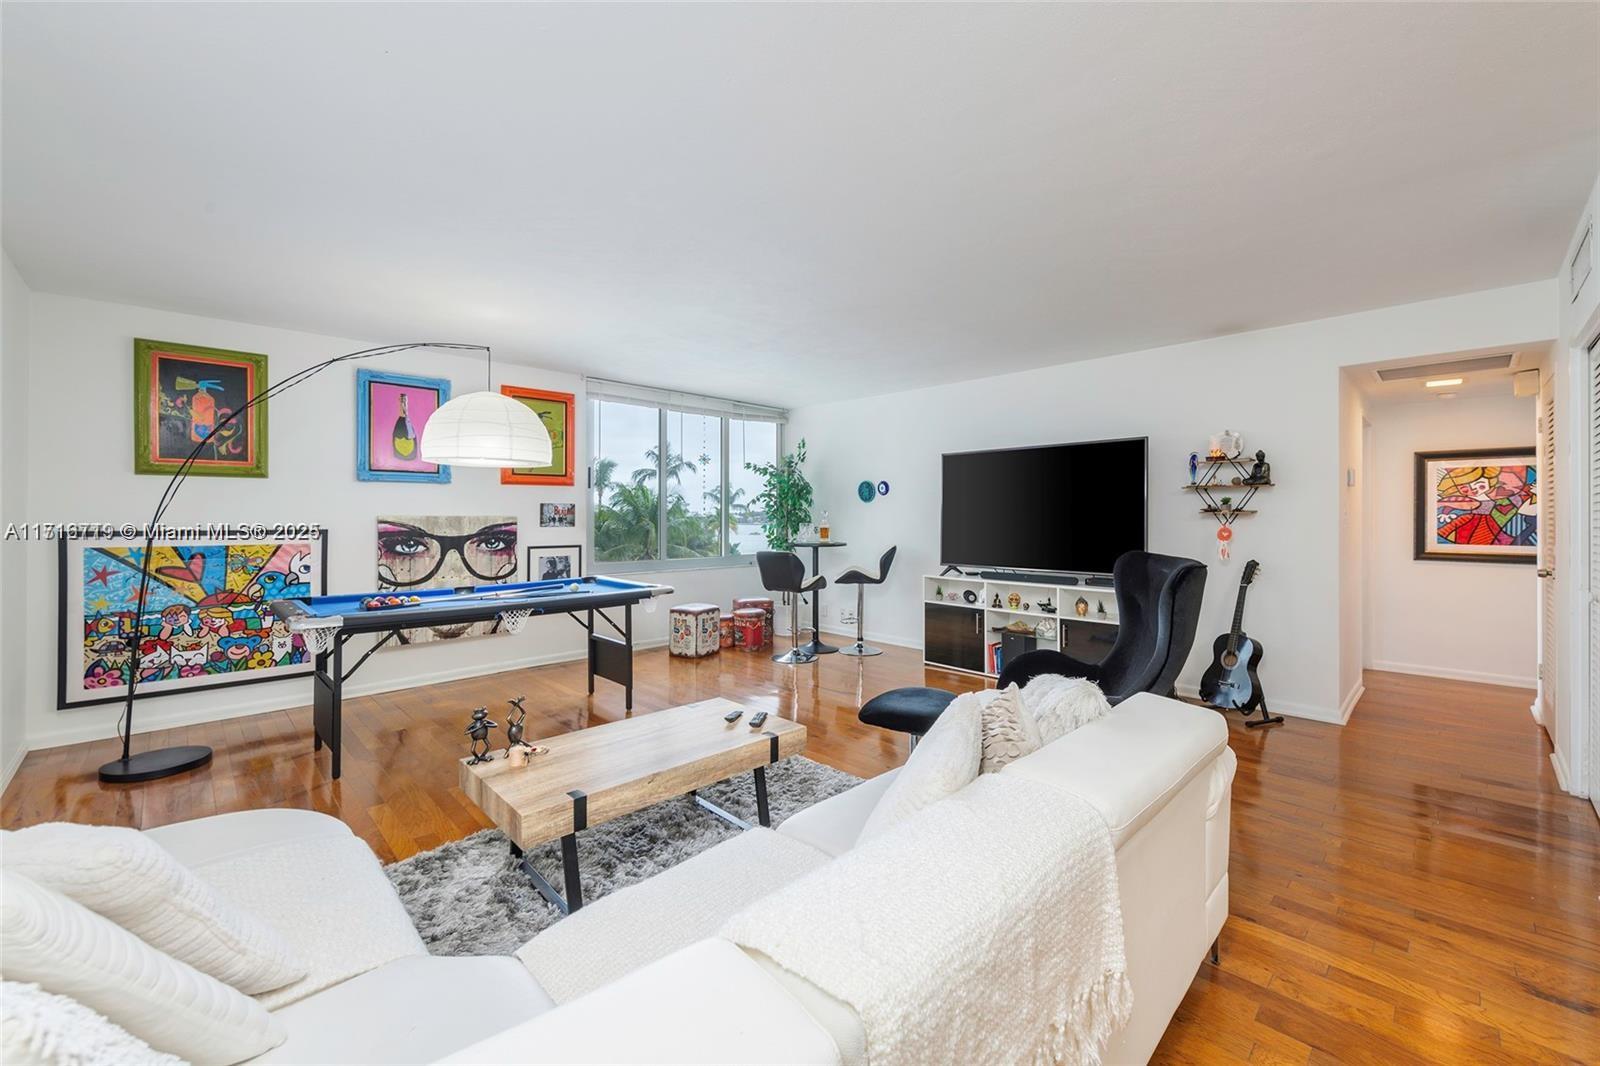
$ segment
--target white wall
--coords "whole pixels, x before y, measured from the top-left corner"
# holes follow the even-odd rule
[[[1338,392],[1340,366],[1549,338],[1557,329],[1553,282],[1519,286],[954,384],[802,408],[793,413],[787,439],[807,438],[818,505],[829,509],[838,534],[852,544],[829,562],[830,572],[874,559],[891,542],[901,546],[894,573],[885,587],[869,590],[866,619],[872,639],[917,646],[922,642],[918,575],[937,570],[941,452],[1137,435],[1151,437],[1150,540],[1152,550],[1191,556],[1212,563],[1199,639],[1179,686],[1196,683],[1213,635],[1226,629],[1243,560],[1258,558],[1264,571],[1251,592],[1246,627],[1264,643],[1263,683],[1275,711],[1338,722],[1345,692],[1341,687],[1340,501],[1343,491]],[[1214,523],[1179,486],[1187,482],[1186,457],[1224,426],[1242,432],[1247,448],[1267,450],[1278,486],[1261,492],[1259,515],[1239,519],[1232,563],[1217,563]],[[862,505],[854,489],[865,478],[890,480],[891,496]],[[1083,496],[1086,510],[1092,509],[1093,486],[1064,486]],[[831,616],[844,601],[825,598]]]
[[[383,342],[330,337],[35,292],[30,309],[28,430],[47,446],[32,449],[25,519],[29,521],[145,522],[166,479],[132,474],[132,343],[139,337],[267,353],[271,381],[328,357]],[[329,528],[329,592],[360,592],[375,588],[374,519],[380,514],[513,514],[520,521],[522,544],[584,543],[588,519],[582,462],[574,487],[502,486],[496,469],[455,468],[449,485],[358,482],[355,476],[355,367],[339,366],[271,401],[269,478],[189,478],[165,521],[312,522]],[[521,634],[381,650],[353,677],[347,693],[379,691],[582,656],[584,631],[564,617],[533,621]],[[120,705],[56,710],[56,544],[7,547],[7,558],[22,557],[33,576],[28,593],[26,731],[31,748],[114,735]],[[137,731],[311,703],[311,681],[303,678],[139,701]],[[485,387],[482,358],[429,351],[364,361],[363,367],[449,377],[457,395]],[[676,571],[659,577],[688,597],[722,603],[760,587],[752,566],[726,571]],[[496,382],[575,392],[583,405],[583,383],[578,377],[496,361]],[[578,529],[539,529],[537,521],[541,501],[577,501]],[[648,643],[665,639],[665,604],[651,614],[635,609],[636,641]],[[581,405],[573,447],[587,455],[587,418]],[[368,638],[360,638],[350,651],[364,650]]]
[[[28,377],[27,342],[30,292],[8,257],[0,256],[0,395],[0,528],[24,513],[28,479]],[[27,751],[25,677],[28,573],[21,546],[0,542],[0,789],[8,782]]]
[[[1371,632],[1368,641],[1371,668],[1533,688],[1536,668],[1537,582],[1532,566],[1413,559],[1414,457],[1417,451],[1534,445],[1536,408],[1533,398],[1513,398],[1507,381],[1505,396],[1371,405],[1367,413],[1373,427],[1375,477],[1366,494],[1374,512],[1368,588]]]

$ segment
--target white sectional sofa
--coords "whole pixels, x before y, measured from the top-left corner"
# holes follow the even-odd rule
[[[272,920],[312,962],[319,989],[274,1010],[289,1039],[252,1062],[344,1063],[717,1062],[853,1063],[864,1060],[865,1036],[853,1009],[773,963],[714,935],[726,918],[755,897],[817,870],[851,847],[894,770],[799,813],[774,830],[750,830],[656,877],[594,902],[536,937],[514,957],[430,957],[370,850],[339,821],[310,811],[268,810],[228,814],[150,830],[149,835],[234,900]],[[1226,920],[1230,790],[1235,764],[1220,715],[1172,700],[1143,694],[1000,771],[1029,776],[1081,797],[1105,817],[1115,848],[1133,1012],[1106,1050],[1108,1064],[1146,1061]],[[885,882],[880,890],[896,897],[905,887]]]

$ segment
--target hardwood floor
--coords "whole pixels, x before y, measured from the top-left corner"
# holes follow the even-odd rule
[[[1345,728],[1296,720],[1266,731],[1248,731],[1230,717],[1231,743],[1240,760],[1232,798],[1231,917],[1223,932],[1221,965],[1202,965],[1156,1056],[1156,1062],[1423,1063],[1579,1062],[1600,1059],[1600,825],[1588,804],[1558,791],[1525,691],[1371,672],[1366,695]],[[326,753],[311,753],[309,707],[138,737],[135,750],[174,743],[207,743],[218,749],[211,768],[180,779],[132,786],[102,786],[94,769],[117,753],[112,741],[31,753],[0,801],[0,823],[10,828],[53,819],[149,826],[224,811],[273,805],[311,807],[340,816],[390,862],[488,825],[457,788],[454,759],[465,752],[464,726],[469,708],[528,694],[530,736],[548,735],[623,716],[621,690],[604,682],[590,701],[581,664],[565,664],[350,700],[346,708],[345,777],[329,781]],[[638,655],[635,714],[719,695],[805,723],[810,757],[864,777],[901,763],[909,752],[903,737],[859,725],[854,712],[864,697],[905,683],[974,688],[979,679],[925,669],[912,651],[894,648],[874,660],[828,656],[818,666],[789,670],[758,656],[727,652],[701,661],[670,659],[662,649]]]

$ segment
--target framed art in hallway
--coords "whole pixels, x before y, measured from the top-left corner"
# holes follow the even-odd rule
[[[137,474],[169,475],[177,471],[198,444],[231,414],[267,388],[267,355],[144,339],[134,340],[134,469]],[[192,476],[267,477],[267,403],[263,402],[216,433],[195,459],[189,471]]]
[[[501,469],[501,484],[542,485],[574,485],[574,458],[569,443],[573,438],[575,422],[575,394],[503,385],[500,392],[523,403],[538,416],[550,435],[552,450],[551,463],[538,467]]]
[[[357,371],[357,478],[366,481],[451,483],[450,466],[427,462],[419,456],[422,431],[434,412],[450,399],[451,384],[447,379],[389,373],[362,369]]]
[[[326,593],[327,531],[308,537],[264,538],[226,529],[220,537],[176,539],[155,545],[144,613],[137,610],[143,539],[123,537],[63,537],[58,543],[58,709],[121,701],[126,697],[133,642],[140,645],[139,697],[193,691],[302,675],[312,670],[312,658],[301,636],[289,632],[264,603],[283,596]]]
[[[566,545],[556,546],[537,545],[528,547],[528,581],[575,579],[583,574],[581,561],[582,550],[580,545]]]
[[[1415,478],[1414,559],[1533,564],[1537,556],[1539,531],[1538,475],[1534,446],[1415,453]]]

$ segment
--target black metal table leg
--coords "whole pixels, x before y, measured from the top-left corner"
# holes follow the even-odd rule
[[[755,788],[759,825],[769,828],[771,824],[765,767],[757,767],[754,771]]]
[[[633,705],[633,662],[632,603],[624,604],[624,634],[628,655],[626,672],[627,676],[625,687],[625,711],[631,712]]]
[[[563,869],[566,891],[566,898],[570,912],[579,909],[583,906],[583,900],[576,837],[575,833],[562,836],[561,843]]]

